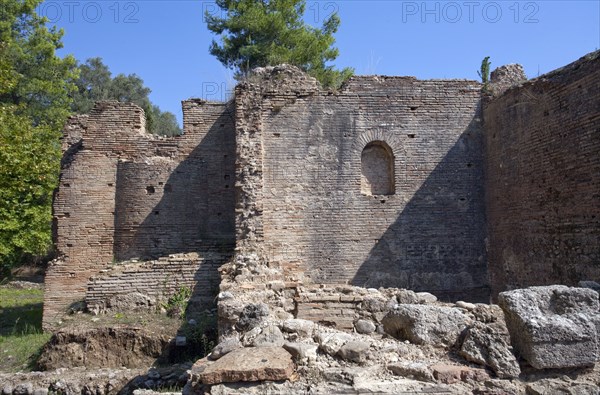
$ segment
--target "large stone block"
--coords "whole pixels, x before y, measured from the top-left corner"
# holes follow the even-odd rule
[[[469,324],[469,318],[458,309],[440,306],[418,305],[405,304],[407,305],[400,305],[386,315],[382,321],[385,332],[401,340],[408,340],[416,344],[427,344],[435,346],[451,346],[457,341],[460,334]]]
[[[212,363],[205,360],[198,361],[192,370],[193,380],[209,385],[227,382],[272,380],[271,381],[285,380],[289,378],[293,372],[294,368],[291,353],[280,347],[261,347],[257,348],[243,348],[234,350]]]
[[[590,289],[576,288],[559,285],[549,286],[533,287],[500,293],[498,301],[506,316],[506,322],[515,351],[535,368],[559,368],[594,365],[598,355],[597,330],[595,324],[598,320],[599,301],[597,292]]]

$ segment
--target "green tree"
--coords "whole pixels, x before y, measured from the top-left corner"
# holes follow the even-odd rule
[[[61,47],[62,30],[46,28],[46,20],[35,13],[35,8],[41,0],[0,0],[0,275],[5,276],[12,267],[21,263],[28,257],[47,254],[51,246],[51,209],[52,193],[57,183],[60,158],[59,138],[65,121],[70,112],[71,93],[75,88],[74,81],[77,76],[76,62],[73,57],[58,58],[54,52]]]
[[[75,113],[84,114],[89,113],[97,100],[117,100],[123,102],[133,102],[144,109],[147,119],[147,128],[152,133],[170,136],[182,134],[175,117],[172,113],[161,111],[159,107],[152,104],[149,98],[151,90],[145,86],[143,80],[135,74],[126,75],[122,74],[113,77],[108,67],[103,63],[101,58],[92,58],[80,65],[80,75],[76,82],[77,90],[73,96],[74,100],[72,109]]]
[[[305,24],[302,19],[306,4],[306,0],[216,0],[216,4],[226,12],[226,16],[212,15],[206,11],[205,16],[209,30],[221,37],[220,45],[214,39],[209,50],[223,65],[234,70],[237,79],[244,77],[252,68],[286,63],[298,66],[309,74],[318,79],[323,86],[336,88],[354,73],[352,69],[337,70],[327,63],[337,59],[338,49],[333,47],[335,40],[333,36],[340,24],[339,16],[335,13],[326,20],[320,29]]]
[[[56,49],[62,48],[63,31],[46,27],[46,19],[37,15],[34,9],[42,0],[0,0],[0,39],[3,59],[13,74],[13,83],[0,89],[0,103],[17,105],[19,114],[27,116],[37,125],[44,124],[55,130],[60,130],[70,112],[71,94],[76,88],[73,82],[77,75],[76,62],[72,55],[61,59],[55,55]]]

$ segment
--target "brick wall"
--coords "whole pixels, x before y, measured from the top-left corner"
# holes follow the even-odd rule
[[[510,89],[487,105],[484,112],[487,153],[487,214],[490,232],[489,263],[491,283],[494,294],[507,289],[536,285],[559,284],[576,285],[579,280],[600,280],[600,52],[595,52],[570,65]]]
[[[47,272],[44,321],[46,327],[61,316],[71,303],[85,299],[89,279],[116,261],[134,258],[153,259],[175,253],[198,252],[215,249],[226,254],[232,252],[235,240],[234,227],[234,207],[235,195],[233,185],[235,153],[234,119],[231,105],[210,103],[200,100],[190,100],[183,103],[184,135],[168,138],[153,136],[145,133],[145,117],[142,109],[132,104],[109,102],[98,103],[88,117],[79,117],[70,121],[65,129],[64,154],[59,186],[54,203],[55,240],[60,258],[51,264]]]
[[[307,80],[304,85],[270,89],[264,87],[286,79],[280,75],[290,71],[274,68],[262,75],[268,81],[243,86],[237,97],[246,97],[259,90],[250,112],[237,112],[238,120],[254,126],[255,132],[246,134],[260,142],[246,145],[259,151],[244,158],[238,124],[238,161],[262,160],[259,185],[245,195],[262,201],[257,217],[260,221],[260,235],[270,267],[281,267],[288,282],[347,283],[362,286],[401,287],[432,292],[443,298],[485,300],[487,296],[483,178],[482,134],[479,116],[480,84],[474,81],[452,80],[419,81],[409,77],[356,77],[339,93],[319,91]],[[363,150],[370,143],[379,141],[390,148],[393,161],[393,194],[370,196],[361,192]],[[241,185],[249,178],[240,175],[238,165],[238,178]]]
[[[109,311],[115,307],[119,308],[119,302],[135,293],[145,295],[150,303],[137,306],[128,305],[127,308],[140,308],[145,311],[156,312],[167,299],[182,288],[188,288],[192,290],[192,297],[188,306],[188,311],[199,312],[215,306],[214,302],[218,292],[220,278],[217,270],[230,256],[216,252],[204,252],[200,255],[196,253],[175,254],[155,260],[138,262],[133,261],[114,264],[89,279],[86,295],[86,303],[89,310],[97,313]]]

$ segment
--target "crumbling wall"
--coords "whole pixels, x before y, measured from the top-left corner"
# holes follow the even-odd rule
[[[564,284],[575,285],[581,280],[600,280],[600,52],[595,52],[563,68],[524,83],[505,92],[485,106],[484,114],[487,151],[486,203],[490,237],[488,254],[491,283],[494,294],[504,290],[534,285]]]
[[[176,254],[149,261],[135,261],[123,262],[103,270],[98,274],[90,278],[86,295],[87,308],[91,313],[97,314],[115,311],[140,311],[154,313],[160,311],[168,297],[178,292],[183,288],[188,288],[192,290],[193,300],[189,304],[188,313],[199,313],[214,304],[214,299],[218,292],[220,278],[217,270],[229,256],[216,252],[203,252],[201,256],[199,253]]]
[[[474,81],[446,80],[419,81],[409,77],[356,77],[338,93],[321,91],[314,80],[288,66],[259,70],[255,76],[258,82],[250,82],[238,88],[237,100],[238,184],[241,192],[238,204],[238,253],[246,251],[249,239],[272,268],[280,268],[288,285],[307,283],[352,284],[367,287],[401,287],[434,293],[444,298],[487,299],[483,191],[483,143],[479,116],[480,84]],[[385,194],[364,193],[364,167],[361,162],[365,148],[374,143],[390,152],[385,159],[392,162]]]
[[[55,241],[60,258],[52,263],[47,271],[44,321],[46,326],[63,314],[70,304],[85,299],[89,278],[121,260],[134,259],[154,259],[176,253],[209,252],[230,256],[235,241],[234,226],[234,189],[232,183],[235,155],[234,119],[231,104],[190,100],[183,103],[184,121],[184,135],[168,138],[153,136],[145,132],[145,117],[142,109],[132,104],[113,102],[99,102],[88,117],[80,117],[67,124],[60,182],[54,203]],[[215,262],[206,260],[213,278],[218,278]],[[201,265],[195,265],[198,272],[206,272]],[[223,257],[218,257],[216,262],[222,263]]]

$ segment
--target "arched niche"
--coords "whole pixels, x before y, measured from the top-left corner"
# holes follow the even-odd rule
[[[394,156],[392,151],[388,144],[383,141],[372,141],[365,146],[361,154],[361,192],[366,195],[391,195],[395,193],[394,172]]]

